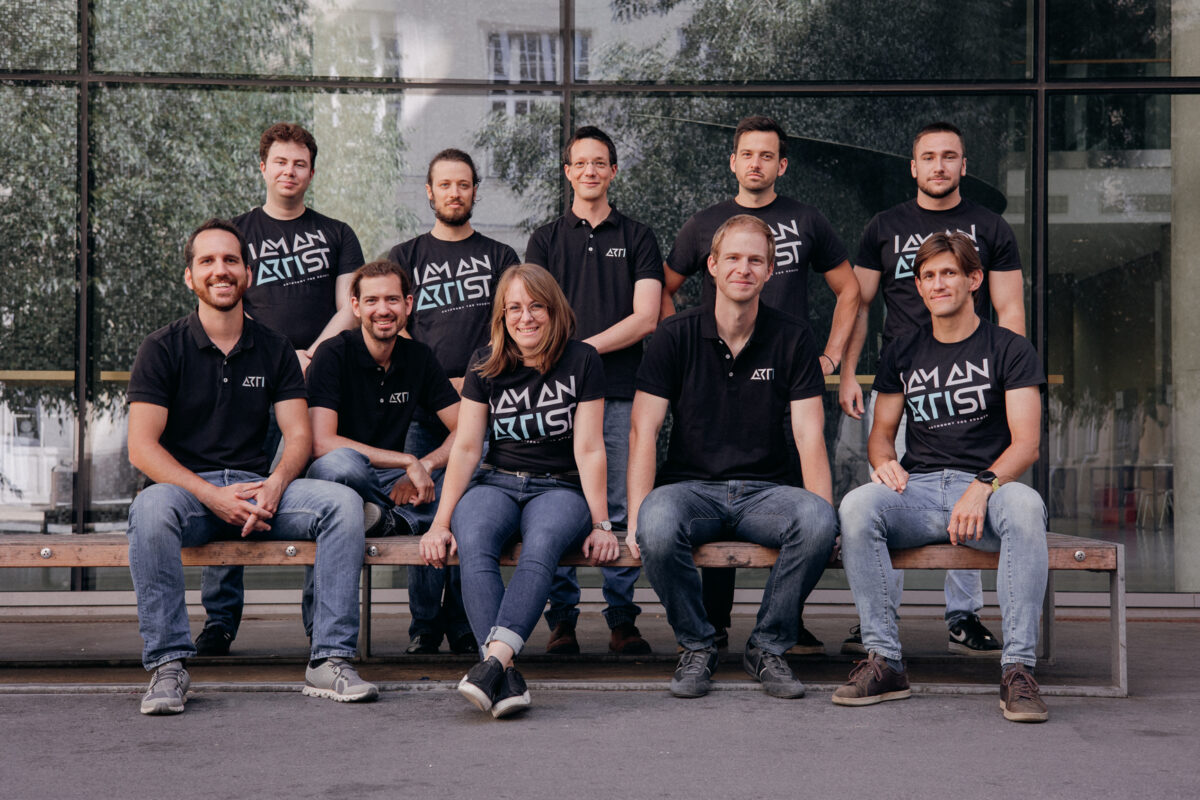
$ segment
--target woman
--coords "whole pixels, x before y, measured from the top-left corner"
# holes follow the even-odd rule
[[[458,550],[465,609],[484,658],[459,681],[459,691],[478,707],[498,718],[526,709],[531,703],[526,684],[512,663],[537,623],[548,597],[555,568],[564,553],[579,546],[592,565],[614,561],[620,549],[607,518],[606,461],[603,439],[604,370],[595,348],[572,339],[575,318],[554,278],[540,266],[524,264],[507,269],[497,286],[492,315],[490,345],[476,352],[464,381],[457,433],[445,474],[442,498],[432,526],[420,542],[421,555],[427,564],[440,567]],[[519,535],[522,545],[517,567],[506,589],[500,576],[500,554]],[[477,471],[485,432],[490,436],[486,458]]]

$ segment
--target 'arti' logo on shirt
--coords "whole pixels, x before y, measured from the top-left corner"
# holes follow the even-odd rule
[[[765,381],[773,380],[775,372],[774,368],[758,368],[753,371],[750,380]]]
[[[606,254],[606,257],[620,258],[624,258],[626,255],[626,248],[611,247]]]
[[[409,399],[409,392],[395,392],[390,395],[389,402],[393,404],[401,404],[406,403]]]
[[[242,386],[250,388],[265,388],[265,376],[248,376],[244,378]]]

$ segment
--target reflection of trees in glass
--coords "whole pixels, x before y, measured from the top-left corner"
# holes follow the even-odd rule
[[[77,0],[5,0],[3,12],[0,16],[0,69],[13,70],[73,70],[77,64]]]

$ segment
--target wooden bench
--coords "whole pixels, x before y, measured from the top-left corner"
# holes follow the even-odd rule
[[[1125,591],[1125,560],[1123,544],[1052,533],[1048,534],[1049,574],[1042,623],[1042,655],[1052,658],[1054,610],[1053,574],[1059,570],[1082,570],[1108,573],[1110,585],[1110,623],[1111,685],[1054,687],[1058,692],[1094,696],[1128,696]],[[0,567],[128,567],[128,542],[123,534],[60,535],[0,534]],[[313,542],[241,541],[218,541],[198,548],[184,548],[181,558],[185,566],[231,565],[260,566],[312,565],[316,548]],[[893,565],[901,569],[997,569],[998,554],[943,544],[892,552]],[[715,542],[695,549],[696,565],[710,567],[767,568],[774,564],[777,550],[740,542]],[[365,565],[419,565],[418,539],[414,537],[368,538],[364,560]],[[361,637],[363,657],[371,656],[371,569],[363,570]],[[640,560],[633,558],[622,543],[620,557],[611,566],[640,566]],[[587,565],[580,554],[575,553],[563,558],[563,565]],[[502,564],[515,565],[520,545],[502,557]],[[829,567],[841,569],[841,562],[834,560]]]

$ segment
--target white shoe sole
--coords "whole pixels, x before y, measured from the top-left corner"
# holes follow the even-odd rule
[[[522,695],[505,698],[493,704],[491,710],[492,716],[497,719],[515,714],[532,706],[530,694],[527,690]]]
[[[140,708],[140,713],[144,715],[171,715],[185,712],[186,695],[177,707],[168,703],[160,702],[148,706],[144,701]]]
[[[1017,722],[1023,722],[1038,723],[1047,721],[1049,716],[1048,711],[1040,713],[1036,712],[1010,712],[1007,708],[1005,702],[1001,699],[1000,707],[1006,720]]]
[[[906,699],[911,697],[911,689],[906,689],[865,697],[840,697],[835,695],[831,698],[834,704],[845,706],[858,707],[877,704],[888,701]]]
[[[378,688],[373,686],[366,690],[351,694],[342,694],[332,690],[306,685],[301,692],[306,696],[343,702],[358,702],[375,699],[378,695]]]
[[[478,687],[469,681],[467,676],[464,676],[458,684],[458,691],[467,699],[480,710],[486,712],[491,711],[493,704],[492,699],[488,696]]]

